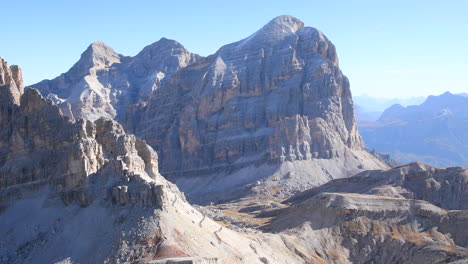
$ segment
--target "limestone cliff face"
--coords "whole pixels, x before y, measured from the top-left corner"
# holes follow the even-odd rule
[[[161,173],[177,182],[180,177],[195,177],[224,173],[228,174],[245,167],[309,160],[343,160],[345,156],[350,156],[350,160],[370,160],[372,165],[363,162],[363,168],[382,168],[386,167],[363,150],[363,144],[355,123],[349,82],[339,68],[335,47],[321,32],[314,28],[304,26],[300,20],[289,16],[279,16],[248,38],[222,47],[214,54],[198,61],[180,70],[167,82],[154,92],[148,103],[134,109],[121,121],[132,131],[146,140],[159,151],[161,163]],[[356,172],[358,168],[345,164],[349,171]],[[344,177],[345,173],[331,177]],[[317,172],[318,178],[324,172]]]
[[[360,150],[364,146],[355,125],[351,95],[348,80],[340,71],[334,46],[323,34],[314,28],[306,27],[298,19],[288,16],[281,16],[273,20],[253,35],[241,41],[224,46],[217,53],[178,72],[167,85],[158,90],[145,108],[141,124],[135,126],[135,132],[141,134],[154,146],[160,146],[163,157],[163,171],[186,170],[224,165],[236,162],[241,158],[245,160],[258,159],[279,161],[318,158],[330,158],[342,154],[345,148]],[[161,136],[150,135],[153,130],[162,130]]]

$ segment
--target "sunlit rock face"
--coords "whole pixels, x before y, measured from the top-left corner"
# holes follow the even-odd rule
[[[43,95],[51,99],[63,109],[70,109],[63,112],[68,116],[74,118],[83,118],[93,121],[102,117],[115,118],[133,104],[144,101],[153,90],[157,89],[164,78],[169,78],[176,71],[195,61],[199,56],[188,51],[178,42],[164,38],[144,48],[140,53],[133,57],[128,57],[117,53],[110,47],[100,41],[94,42],[84,51],[79,60],[69,71],[52,80],[45,80],[30,87],[39,89]]]

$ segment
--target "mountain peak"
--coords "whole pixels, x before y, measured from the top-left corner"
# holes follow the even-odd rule
[[[301,28],[304,27],[304,23],[300,20],[292,16],[288,15],[280,15],[282,16],[278,16],[273,19],[263,27],[260,31],[266,31],[270,33],[275,33],[280,30],[283,31],[295,32]]]
[[[195,61],[198,57],[198,55],[194,54],[189,51],[180,43],[174,40],[165,38],[164,37],[142,49],[131,61],[130,66],[131,71],[138,76],[147,76],[148,74],[160,72],[164,73],[175,72],[181,67],[185,67]]]
[[[424,105],[433,105],[433,106],[437,105],[438,107],[447,106],[452,106],[457,103],[462,103],[466,102],[466,97],[446,91],[446,92],[440,95],[435,96],[433,95],[429,96],[423,104]]]
[[[171,39],[165,38],[167,37],[162,37],[161,39],[154,43],[153,44],[157,43],[164,44],[162,43],[170,44],[174,44],[181,45],[178,41]]]
[[[265,25],[260,29],[248,37],[240,41],[223,46],[218,52],[229,52],[239,52],[239,49],[243,49],[247,50],[270,46],[280,42],[285,39],[295,34],[299,29],[304,28],[304,23],[298,19],[292,16],[287,15],[283,15],[274,18]]]
[[[0,90],[5,90],[3,93],[4,97],[16,104],[19,104],[19,99],[21,95],[22,95],[24,91],[22,75],[22,71],[20,67],[16,65],[9,66],[7,62],[2,58],[0,56]]]
[[[98,40],[99,41],[96,41],[92,43],[91,43],[89,47],[92,47],[93,49],[102,48],[110,48],[109,46],[102,41]]]
[[[271,41],[280,40],[290,35],[296,33],[300,29],[304,27],[304,23],[295,17],[286,15],[282,15],[277,17],[273,19],[264,26],[250,37],[247,39],[267,40]]]
[[[170,48],[171,49],[176,48],[180,48],[185,49],[183,45],[178,42],[174,40],[163,37],[159,40],[143,48],[143,49],[136,57],[140,56],[145,53],[150,52],[161,52],[162,49],[166,49]]]
[[[107,67],[115,63],[119,63],[121,56],[112,49],[112,48],[101,41],[95,41],[89,45],[87,49],[83,52],[80,59],[70,70],[74,72],[83,72],[87,73],[89,69],[95,67],[100,68]]]
[[[103,42],[101,41],[96,41],[92,43],[82,55],[82,59],[84,57],[88,57],[88,59],[91,59],[94,65],[92,66],[109,66],[116,62],[120,62],[120,56],[109,46]]]

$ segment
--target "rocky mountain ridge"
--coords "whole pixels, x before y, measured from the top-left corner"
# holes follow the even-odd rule
[[[347,177],[365,169],[388,168],[385,164],[366,151],[355,122],[349,81],[340,70],[335,47],[320,30],[306,26],[298,19],[291,16],[278,16],[248,38],[221,47],[216,53],[205,58],[192,54],[172,40],[162,40],[149,46],[134,58],[126,58],[96,44],[90,48],[99,47],[93,67],[84,77],[70,71],[51,81],[45,81],[31,86],[40,90],[44,96],[66,98],[61,104],[70,103],[72,115],[93,119],[103,116],[116,118],[127,130],[144,139],[159,152],[161,173],[180,187],[192,201],[203,203],[236,198],[236,193],[252,192],[257,181],[269,196],[273,178],[283,178],[280,195],[285,197],[303,188],[317,186],[333,178]],[[78,92],[81,96],[69,96],[59,91]],[[102,59],[100,55],[107,55],[109,59]],[[79,61],[78,65],[91,65]],[[207,186],[207,188],[194,188],[194,186]],[[292,172],[298,176],[289,177]]]
[[[45,80],[30,87],[39,89],[42,94],[56,102],[61,108],[70,109],[63,112],[71,118],[83,118],[93,121],[103,117],[115,119],[118,115],[126,112],[127,107],[145,100],[151,92],[159,87],[164,78],[169,78],[175,72],[200,58],[198,55],[190,53],[178,42],[162,38],[162,39],[146,47],[134,57],[128,57],[117,53],[110,47],[100,41],[94,42],[85,50],[76,64],[71,67],[69,71],[52,80]]]

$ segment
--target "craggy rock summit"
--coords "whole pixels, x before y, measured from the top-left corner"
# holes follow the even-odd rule
[[[334,178],[346,177],[363,170],[388,168],[383,163],[365,150],[355,122],[349,81],[340,71],[335,46],[317,29],[304,26],[303,22],[291,16],[279,16],[245,39],[222,47],[213,55],[202,57],[191,53],[175,41],[163,39],[145,48],[136,57],[123,57],[101,42],[93,43],[83,54],[80,60],[66,73],[53,80],[32,85],[57,103],[66,115],[94,120],[102,116],[116,119],[129,131],[144,139],[159,152],[161,173],[180,187],[192,201],[205,202],[232,198],[255,188],[259,192],[272,194],[270,189],[282,190],[274,194],[283,197],[305,188],[320,185]]]
[[[7,98],[3,98],[0,100],[11,100],[14,104],[18,105],[19,103],[20,97],[24,90],[21,68],[16,65],[8,66],[6,62],[0,57],[0,90],[4,96],[7,96]]]
[[[36,89],[28,89],[23,95],[20,69],[16,66],[10,67],[1,59],[0,100],[0,216],[0,263],[243,263],[265,263],[269,258],[285,263],[288,259],[301,263],[303,259],[285,246],[280,236],[270,235],[247,236],[227,229],[209,219],[189,205],[176,187],[158,174],[157,153],[144,142],[126,133],[117,122],[101,118],[93,122],[80,119],[73,124],[52,101],[43,98]]]
[[[151,92],[158,88],[163,79],[168,78],[176,71],[195,61],[199,56],[188,51],[178,42],[164,38],[146,47],[134,57],[128,57],[118,54],[110,47],[100,41],[92,43],[81,56],[80,60],[67,72],[52,80],[45,80],[32,86],[40,90],[43,95],[51,99],[64,109],[71,109],[63,112],[70,117],[83,118],[93,121],[102,117],[113,118],[126,111],[127,107],[146,99]]]

